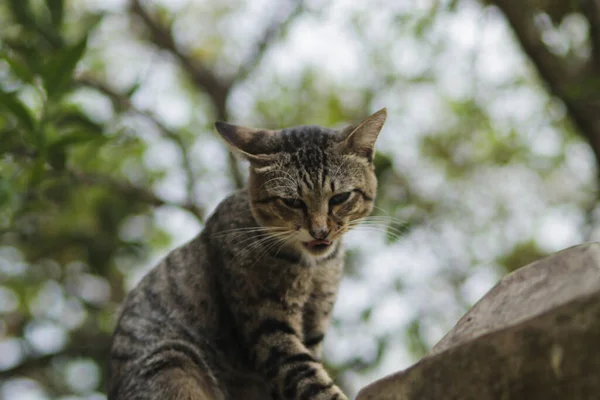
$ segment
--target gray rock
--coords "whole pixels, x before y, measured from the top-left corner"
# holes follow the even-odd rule
[[[424,400],[433,399],[490,400],[495,399],[526,400],[600,399],[600,243],[591,243],[567,249],[522,268],[504,278],[480,300],[432,350],[429,355],[407,370],[389,376],[366,387],[359,394],[356,400]]]

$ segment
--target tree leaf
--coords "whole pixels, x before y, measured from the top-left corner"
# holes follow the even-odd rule
[[[42,157],[38,157],[32,167],[29,176],[29,183],[30,187],[34,187],[39,185],[42,181],[44,176],[44,169],[45,159]]]
[[[23,25],[27,27],[31,27],[35,25],[29,8],[29,0],[10,0],[9,3],[11,12],[13,15],[16,21]]]
[[[8,65],[12,73],[24,82],[30,82],[34,79],[34,75],[28,65],[20,60],[16,57],[12,56],[6,52],[0,51],[0,59],[4,60]]]
[[[34,74],[39,74],[44,61],[40,57],[40,50],[28,42],[26,42],[9,37],[4,37],[2,40],[2,45],[11,50],[11,52],[23,60],[23,64],[27,66],[30,71]]]
[[[52,23],[56,28],[60,28],[62,24],[64,7],[63,0],[46,0],[46,4],[49,10],[52,22]]]
[[[90,119],[87,115],[76,109],[71,110],[67,111],[58,116],[55,124],[59,129],[76,128],[85,131],[91,134],[102,135],[104,130],[103,125],[96,122]]]
[[[54,148],[64,148],[72,145],[85,143],[102,138],[103,140],[104,136],[92,135],[89,131],[76,131],[69,134],[63,136],[51,143],[49,147],[49,151]]]
[[[54,169],[59,171],[64,170],[65,164],[66,166],[66,161],[67,157],[65,149],[63,146],[52,146],[48,148],[47,159],[49,163]]]
[[[5,92],[0,89],[0,107],[4,108],[13,114],[18,120],[21,125],[31,133],[35,135],[35,123],[33,118],[28,109],[18,98],[14,93],[9,92]]]
[[[387,154],[380,152],[375,152],[374,163],[376,174],[378,179],[381,179],[382,175],[389,170],[393,168],[393,161],[391,157]]]
[[[45,66],[43,75],[45,87],[49,97],[57,96],[67,88],[72,79],[72,76],[76,66],[82,57],[86,49],[87,43],[87,34],[81,41],[73,46],[67,47],[61,50],[53,57],[49,61]]]
[[[142,82],[138,81],[128,89],[126,93],[125,93],[127,97],[130,97],[134,95],[137,90],[141,87],[141,83]]]
[[[89,130],[78,130],[63,136],[53,142],[48,146],[47,153],[47,157],[48,161],[53,168],[57,170],[63,170],[66,164],[67,158],[67,151],[70,146],[87,143],[92,141],[99,140],[98,146],[102,144],[101,143],[106,137],[101,135],[91,134]]]
[[[2,207],[8,204],[11,198],[12,194],[11,186],[9,181],[1,177],[0,178],[0,207]]]

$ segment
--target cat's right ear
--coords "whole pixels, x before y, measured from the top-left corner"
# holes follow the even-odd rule
[[[219,133],[235,151],[251,162],[261,164],[267,163],[273,160],[274,156],[273,151],[272,140],[277,132],[271,130],[250,128],[218,121],[215,124],[216,129]]]

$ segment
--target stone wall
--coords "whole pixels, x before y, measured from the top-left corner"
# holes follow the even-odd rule
[[[481,299],[431,351],[427,356],[408,369],[389,376],[366,387],[359,394],[356,400],[470,400],[557,400],[600,399],[600,243],[590,243],[567,249],[522,268],[505,277]]]

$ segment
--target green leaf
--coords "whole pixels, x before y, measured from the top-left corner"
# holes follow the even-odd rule
[[[10,184],[9,181],[1,177],[0,178],[0,208],[8,204],[12,196],[12,189]]]
[[[388,155],[380,152],[376,152],[374,159],[374,164],[377,177],[380,179],[383,174],[389,170],[393,168],[393,163],[392,158]]]
[[[23,25],[26,27],[36,26],[35,25],[29,9],[29,0],[10,0],[9,5],[12,13],[16,21]]]
[[[80,21],[81,25],[86,27],[88,33],[92,31],[99,25],[103,18],[105,14],[102,12],[97,12],[93,13],[91,12],[87,12],[87,13],[83,15]]]
[[[87,143],[96,140],[105,140],[105,136],[101,136],[91,133],[87,130],[80,131],[76,131],[66,135],[64,135],[50,144],[47,150],[47,155],[48,161],[53,168],[57,170],[63,170],[66,164],[67,158],[67,151],[70,146]]]
[[[49,163],[54,169],[59,171],[64,170],[65,164],[66,166],[66,161],[67,157],[65,149],[63,146],[54,146],[48,148],[47,159]]]
[[[363,322],[367,322],[370,320],[372,313],[373,310],[372,307],[364,309],[361,313],[360,316],[360,317]]]
[[[8,65],[12,73],[24,82],[30,82],[34,79],[34,75],[28,65],[27,65],[16,57],[10,55],[9,53],[0,51],[0,59],[4,60]]]
[[[141,87],[141,83],[142,82],[138,81],[128,89],[126,93],[125,93],[127,97],[130,97],[134,95],[137,90]]]
[[[6,109],[16,117],[21,125],[31,133],[35,134],[35,123],[33,118],[28,109],[18,98],[14,93],[8,92],[4,92],[0,90],[0,107]]]
[[[61,50],[53,57],[49,61],[45,66],[43,75],[45,87],[49,97],[55,96],[64,91],[72,80],[72,76],[76,66],[84,54],[87,44],[87,36],[76,45],[67,47]]]
[[[102,135],[104,129],[102,125],[92,120],[85,114],[76,109],[74,109],[63,113],[57,118],[56,122],[56,126],[62,130],[69,128],[75,128],[86,131],[91,134]]]
[[[28,42],[8,37],[4,37],[2,40],[2,45],[4,45],[23,60],[24,64],[35,74],[40,73],[43,61],[40,57],[40,50],[35,46]]]
[[[446,7],[446,10],[453,12],[457,11],[459,3],[459,0],[451,0]]]
[[[414,319],[409,325],[406,332],[407,338],[407,344],[410,351],[415,357],[420,358],[427,353],[428,347],[423,337],[422,332],[422,327],[420,322],[418,319]]]
[[[31,12],[31,8],[28,0],[10,0],[10,9],[16,21],[30,32],[27,34],[34,34],[42,37],[48,43],[55,48],[62,46],[62,38],[57,33],[52,30],[48,29],[47,22],[46,24],[36,21],[35,14]]]
[[[29,177],[29,185],[32,187],[39,185],[42,181],[44,176],[44,164],[45,162],[43,157],[38,157],[35,162],[30,172]]]
[[[63,0],[46,0],[46,4],[49,10],[52,22],[52,23],[56,28],[60,28],[62,24],[64,7]]]
[[[104,137],[91,134],[87,131],[77,131],[63,136],[58,139],[49,145],[49,149],[56,148],[64,148],[72,145],[85,143]]]

